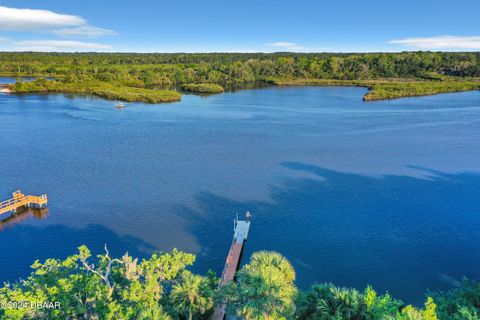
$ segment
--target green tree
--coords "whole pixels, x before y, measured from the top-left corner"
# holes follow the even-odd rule
[[[295,310],[294,303],[294,298],[297,292],[293,282],[294,274],[290,264],[287,260],[277,253],[273,252],[272,253],[263,251],[252,255],[251,261],[240,270],[237,275],[237,283],[232,283],[225,288],[229,311],[235,313],[238,317],[243,317],[247,320],[272,320],[291,319]]]
[[[181,275],[172,288],[170,295],[170,300],[173,306],[178,313],[187,319],[191,320],[210,311],[214,304],[214,298],[213,291],[209,282],[206,278],[196,275],[195,275],[188,271],[183,271]]]
[[[218,294],[218,303],[228,303],[228,312],[248,320],[430,320],[480,320],[480,282],[465,280],[462,287],[444,292],[429,293],[423,309],[409,305],[402,308],[403,303],[387,294],[379,295],[369,286],[363,293],[353,289],[337,287],[331,284],[316,284],[308,292],[298,292],[294,285],[295,271],[286,258],[277,253],[264,251],[254,253],[249,262],[237,274],[237,280],[217,291],[218,280],[211,271],[205,277],[193,274],[186,269],[195,262],[195,256],[175,250],[168,253],[155,253],[141,261],[126,254],[118,258],[112,257],[106,247],[104,254],[93,257],[87,247],[81,246],[77,254],[62,259],[48,259],[43,262],[37,261],[32,265],[33,272],[24,280],[5,284],[0,289],[0,306],[6,306],[10,303],[28,302],[42,304],[54,301],[60,302],[61,308],[52,309],[42,308],[0,308],[0,318],[9,320],[32,319],[97,319],[101,320],[132,319],[157,319],[161,320],[186,319],[208,319],[214,306],[215,298]]]
[[[48,259],[43,263],[37,261],[32,265],[33,271],[26,280],[12,284],[7,285],[0,289],[0,303],[28,301],[39,303],[54,301],[60,302],[62,308],[52,309],[12,308],[0,309],[0,318],[5,319],[123,319],[150,318],[169,319],[162,304],[165,296],[165,292],[177,278],[195,259],[193,255],[184,253],[174,250],[170,253],[154,254],[149,259],[145,259],[138,263],[138,259],[134,259],[126,254],[121,258],[111,258],[107,248],[105,254],[97,256],[96,262],[92,262],[91,254],[87,247],[81,246],[78,254],[68,257],[64,260]]]
[[[367,312],[367,307],[361,294],[356,290],[336,287],[331,284],[325,284],[323,285],[314,285],[310,291],[300,298],[297,304],[298,308],[297,315],[299,320],[349,319],[356,320],[365,319]]]
[[[425,320],[438,320],[436,312],[436,305],[431,297],[428,297],[428,298],[425,304],[425,307],[423,311],[423,316]]]
[[[250,259],[250,262],[247,268],[261,268],[267,266],[277,269],[281,272],[285,278],[286,282],[293,283],[296,277],[294,268],[291,264],[285,257],[280,254],[276,252],[264,251],[259,251],[254,253],[253,253]]]
[[[404,307],[401,311],[397,316],[397,319],[402,320],[438,320],[436,312],[436,306],[432,298],[428,297],[423,310],[420,310],[410,305]]]
[[[397,315],[397,319],[400,320],[424,320],[422,313],[422,312],[410,305],[404,307],[401,312]]]
[[[470,320],[480,320],[480,282],[471,281],[464,279],[461,287],[445,292],[428,293],[430,294],[435,302],[436,306],[435,311],[439,319]]]

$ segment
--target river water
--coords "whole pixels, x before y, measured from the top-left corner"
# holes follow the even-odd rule
[[[114,102],[87,96],[51,95],[0,95],[0,199],[6,199],[17,189],[36,195],[45,192],[49,195],[49,212],[41,217],[26,215],[0,224],[0,280],[13,280],[27,275],[34,260],[72,255],[80,244],[86,244],[95,252],[101,252],[105,242],[116,255],[128,251],[131,255],[146,256],[156,250],[170,250],[174,247],[197,254],[196,272],[204,272],[210,268],[220,273],[232,238],[232,219],[250,209],[253,215],[251,233],[245,249],[245,258],[258,249],[277,250],[291,260],[297,272],[297,284],[304,289],[314,282],[330,282],[363,290],[369,284],[411,303],[422,303],[426,289],[444,289],[458,285],[461,276],[480,279],[480,92],[457,93],[379,102],[362,102],[363,88],[311,87],[279,88],[273,87],[204,97],[186,94],[181,102],[156,105],[131,103],[121,110],[115,109]]]

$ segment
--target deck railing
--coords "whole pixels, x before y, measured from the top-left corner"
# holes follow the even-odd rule
[[[25,206],[37,205],[38,206],[45,206],[48,202],[48,198],[46,194],[39,196],[26,195],[22,193],[18,190],[13,193],[13,198],[0,202],[0,214],[7,213],[5,212],[13,211],[20,207]]]

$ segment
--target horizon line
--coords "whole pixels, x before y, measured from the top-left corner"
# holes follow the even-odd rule
[[[388,54],[411,53],[480,53],[480,50],[447,51],[439,50],[412,50],[390,51],[314,51],[304,51],[306,52],[298,51],[276,51],[272,52],[260,51],[202,51],[195,52],[179,51],[147,51],[143,52],[139,51],[18,51],[0,50],[0,53],[34,53],[57,54],[294,54],[360,54]]]

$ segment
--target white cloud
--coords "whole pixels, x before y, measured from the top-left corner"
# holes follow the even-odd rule
[[[61,36],[65,36],[69,37],[74,36],[78,36],[91,37],[89,38],[109,35],[113,35],[117,34],[116,32],[112,30],[85,25],[86,26],[80,26],[71,28],[67,28],[56,30],[53,31],[54,34]]]
[[[33,32],[52,33],[61,37],[83,37],[90,38],[117,34],[112,30],[92,26],[83,18],[79,16],[62,14],[47,10],[10,8],[4,6],[0,6],[0,31]]]
[[[267,43],[266,45],[271,47],[275,47],[285,51],[297,51],[304,50],[305,48],[294,43],[289,42],[279,41],[280,42]]]
[[[283,42],[279,41],[281,42],[277,42],[266,44],[270,46],[281,47],[289,47],[298,46],[294,43],[288,42]]]
[[[424,37],[416,37],[392,40],[388,43],[402,45],[407,47],[420,49],[431,50],[451,49],[462,50],[473,50],[480,49],[480,36],[456,36],[444,35],[446,36]]]
[[[17,51],[47,51],[51,52],[53,51],[57,52],[62,51],[92,51],[110,49],[110,46],[96,43],[77,41],[51,40],[28,40],[16,42],[13,46],[12,50]]]
[[[48,10],[26,9],[11,8],[2,6],[0,6],[0,30],[7,31],[38,31],[58,27],[77,26],[84,25],[87,23],[83,18],[72,15],[59,14]]]

